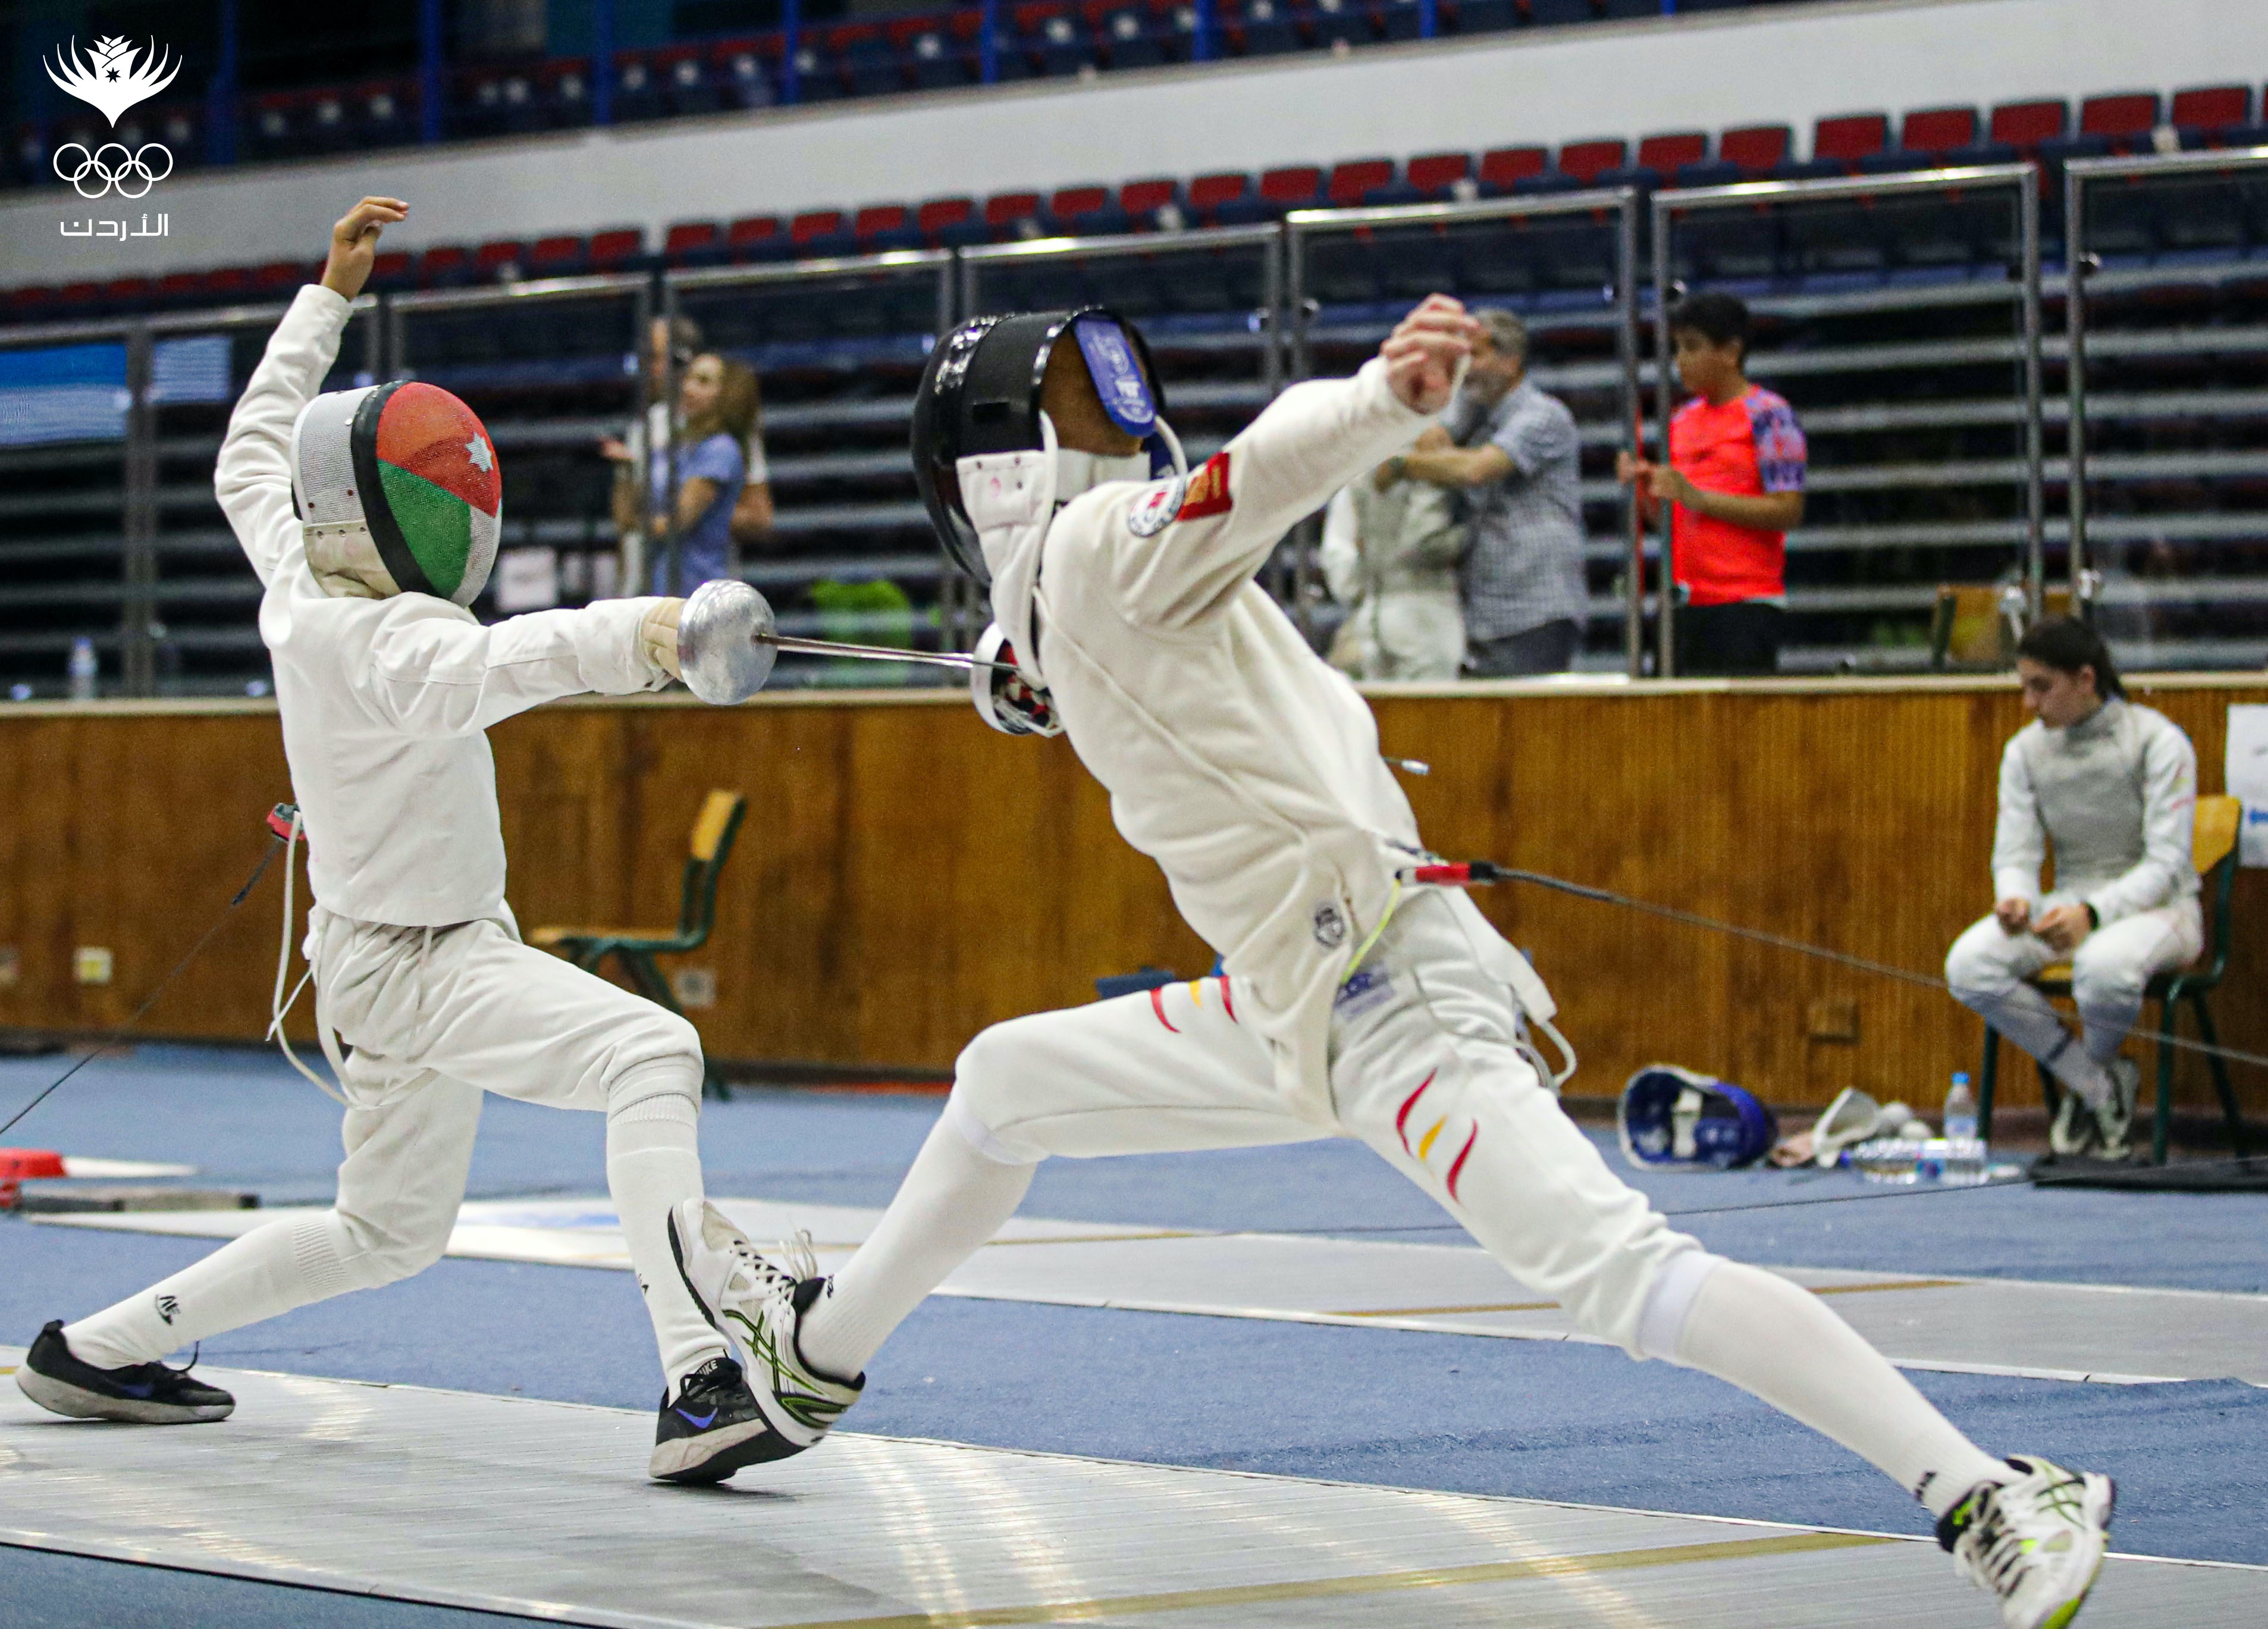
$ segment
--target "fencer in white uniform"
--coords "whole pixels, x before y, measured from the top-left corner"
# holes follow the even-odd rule
[[[40,1337],[18,1378],[27,1395],[60,1412],[156,1424],[221,1419],[233,1408],[228,1395],[159,1361],[166,1353],[308,1302],[416,1274],[442,1256],[463,1195],[483,1093],[607,1115],[607,1175],[658,1341],[666,1385],[652,1473],[670,1480],[712,1480],[731,1474],[762,1431],[739,1368],[681,1279],[666,1242],[669,1210],[703,1192],[696,1132],[703,1070],[698,1036],[683,1018],[522,942],[504,897],[505,864],[487,726],[549,699],[581,693],[625,694],[658,689],[676,674],[676,601],[628,599],[481,624],[468,609],[493,560],[497,512],[494,449],[469,408],[432,386],[384,386],[319,396],[383,226],[405,217],[399,201],[368,198],[336,226],[323,282],[300,290],[235,408],[216,471],[217,497],[264,589],[261,609],[314,896],[306,942],[320,1027],[346,1103],[336,1201],[327,1212],[265,1225],[140,1294]]]
[[[685,1205],[674,1221],[696,1290],[755,1355],[748,1374],[788,1452],[812,1445],[858,1395],[862,1368],[894,1326],[1013,1213],[1041,1159],[1229,1147],[1331,1137],[1358,1137],[1437,1200],[1520,1280],[1565,1305],[1578,1327],[1634,1354],[1696,1367],[1743,1387],[1862,1455],[1926,1503],[1961,1570],[1999,1595],[2007,1624],[2031,1628],[2074,1610],[2099,1565],[2112,1492],[2106,1478],[1981,1452],[1817,1298],[1779,1277],[1718,1257],[1677,1231],[1609,1169],[1531,1061],[1522,1015],[1550,1016],[1542,984],[1462,893],[1407,884],[1423,844],[1360,695],[1317,656],[1254,577],[1288,529],[1348,482],[1411,442],[1447,404],[1475,327],[1457,303],[1437,296],[1410,316],[1354,379],[1294,385],[1195,475],[1139,481],[1148,370],[1114,365],[1140,343],[1103,312],[976,320],[939,343],[917,402],[915,461],[924,480],[949,479],[947,548],[979,543],[1004,648],[1109,793],[1118,830],[1161,866],[1184,918],[1225,959],[1224,976],[995,1025],[962,1052],[946,1110],[871,1238],[831,1280],[755,1251],[712,1206]]]
[[[2197,791],[2197,757],[2188,737],[2161,713],[2126,700],[2109,652],[2094,630],[2067,618],[2046,619],[2027,635],[2018,662],[2027,704],[2037,716],[2007,742],[2002,758],[1992,870],[1997,909],[1965,931],[1948,951],[1945,973],[1954,995],[2035,1058],[2067,1088],[2050,1131],[2056,1154],[2126,1157],[2140,1071],[2118,1051],[2139,1015],[2150,977],[2189,964],[2203,949],[2203,923],[2192,849]],[[2067,960],[2082,1033],[2070,1033],[2030,977]],[[2051,843],[2057,876],[2052,891],[2042,893],[2042,871]]]

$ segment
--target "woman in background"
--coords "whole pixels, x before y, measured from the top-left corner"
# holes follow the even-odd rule
[[[675,435],[668,449],[655,448],[647,466],[643,508],[630,449],[617,440],[604,448],[619,464],[613,504],[617,528],[643,531],[651,541],[651,581],[666,586],[672,579],[672,551],[660,540],[674,539],[676,590],[687,593],[703,581],[731,575],[733,517],[747,476],[746,448],[759,409],[757,379],[747,365],[711,352],[696,357],[681,377]],[[673,474],[677,490],[674,510],[669,498]]]

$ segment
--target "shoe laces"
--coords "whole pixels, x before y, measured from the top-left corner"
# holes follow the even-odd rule
[[[800,1230],[774,1247],[784,1264],[770,1258],[744,1236],[735,1233],[729,1248],[740,1271],[746,1274],[761,1294],[782,1296],[789,1295],[800,1280],[817,1275],[815,1255],[809,1230]]]
[[[2075,1528],[2082,1523],[2084,1481],[2080,1476],[2058,1470],[2046,1476],[2037,1472],[2022,1483],[2001,1485],[1986,1496],[1969,1540],[1971,1568],[2002,1597],[2012,1594],[2023,1577],[2033,1552],[2051,1528]]]

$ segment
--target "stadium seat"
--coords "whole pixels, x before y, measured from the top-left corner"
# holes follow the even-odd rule
[[[1126,231],[1129,221],[1115,202],[1110,188],[1101,185],[1082,185],[1056,190],[1048,200],[1045,218],[1050,235],[1095,236]]]
[[[287,158],[300,150],[298,122],[295,115],[295,97],[274,93],[256,99],[247,129],[247,144],[254,157]]]
[[[1708,157],[1709,137],[1705,132],[1684,132],[1642,137],[1638,149],[1636,165],[1668,176],[1684,166],[1703,163]]]
[[[1095,22],[1108,53],[1109,66],[1118,70],[1158,66],[1170,60],[1167,41],[1144,6],[1122,4],[1103,11]]]
[[[1188,225],[1188,211],[1180,183],[1172,178],[1152,178],[1126,183],[1118,190],[1118,206],[1137,227],[1173,230]]]
[[[114,313],[137,312],[147,308],[157,291],[153,279],[144,276],[127,276],[104,282],[99,287],[99,302],[106,310]],[[299,269],[295,262],[291,262],[291,269],[295,273]]]
[[[2242,134],[2253,124],[2253,94],[2249,85],[2231,85],[2182,90],[2173,96],[2170,120],[2185,148],[2242,144]]]
[[[1395,184],[1395,166],[1392,158],[1381,157],[1338,163],[1329,172],[1326,191],[1327,203],[1335,207],[1359,207],[1370,201],[1373,195]]]
[[[852,233],[859,253],[873,253],[922,247],[921,237],[915,225],[913,213],[904,204],[892,204],[866,206],[858,210],[852,221]]]
[[[1992,144],[2014,149],[2019,156],[2031,158],[2043,144],[2064,137],[2069,128],[2069,106],[2059,100],[2036,100],[1995,106],[1991,114],[1987,137]]]
[[[916,229],[924,240],[932,245],[949,247],[968,247],[986,241],[989,235],[977,214],[975,200],[965,195],[932,199],[920,204],[916,215]]]
[[[1190,184],[1188,196],[1192,212],[1205,225],[1218,224],[1222,208],[1239,212],[1241,205],[1248,207],[1254,198],[1250,176],[1240,172],[1224,172],[1197,176]]]
[[[1263,173],[1257,190],[1259,203],[1268,217],[1278,218],[1292,210],[1322,207],[1328,202],[1323,189],[1324,172],[1315,166],[1293,166],[1271,169]]]
[[[338,152],[352,144],[345,93],[335,88],[328,88],[312,93],[308,102],[304,129],[304,151],[310,155]]]
[[[1530,146],[1492,150],[1482,154],[1477,178],[1481,191],[1491,195],[1501,195],[1525,188],[1533,189],[1556,181],[1561,185],[1572,185],[1551,167],[1546,149]],[[1412,178],[1417,181],[1416,166],[1413,163]]]
[[[1832,116],[1819,120],[1815,126],[1813,161],[1834,165],[1845,173],[1854,171],[1861,163],[1885,152],[1889,137],[1889,122],[1886,114],[1873,113]]]
[[[1042,77],[1072,76],[1096,65],[1097,54],[1091,33],[1062,0],[1042,0],[1037,4],[1019,4],[1012,12],[1017,37],[1035,60]]]
[[[204,279],[206,294],[216,300],[238,301],[249,298],[254,291],[254,270],[247,267],[225,267],[207,273]]]
[[[669,113],[674,116],[696,116],[719,112],[724,105],[723,90],[711,72],[704,50],[697,47],[676,47],[654,54],[653,70],[663,81]]]
[[[1718,142],[1719,161],[1734,166],[1750,177],[1765,176],[1791,158],[1793,137],[1793,129],[1785,124],[1742,127],[1724,132]]]
[[[634,55],[622,58],[617,64],[611,114],[616,122],[633,122],[661,118],[669,111],[666,92],[646,58]]]
[[[1415,40],[1423,37],[1423,0],[1386,0],[1378,18],[1380,37],[1391,41]],[[1439,32],[1442,26],[1437,11],[1436,27]]]
[[[923,89],[954,88],[972,82],[977,75],[944,19],[935,17],[917,17],[889,25],[890,37],[904,59],[915,86]]]
[[[528,247],[523,264],[529,276],[553,276],[574,275],[588,269],[590,262],[589,247],[581,237],[572,234],[559,234],[541,238]]]
[[[418,258],[417,274],[419,284],[430,287],[454,286],[470,281],[474,270],[471,252],[458,245],[440,245],[427,248]]]
[[[1243,0],[1230,33],[1240,54],[1249,56],[1286,54],[1305,49],[1305,41],[1287,0]]]
[[[477,280],[487,281],[517,276],[527,255],[526,246],[516,240],[497,240],[481,244],[473,256],[473,269]]]
[[[1602,15],[1599,9],[1589,0],[1527,0],[1526,9],[1529,22],[1535,26],[1550,26],[1594,21]]]
[[[666,264],[674,267],[716,264],[726,258],[727,248],[721,227],[713,221],[674,223],[666,231],[663,254]]]
[[[416,140],[418,133],[415,114],[416,92],[412,86],[386,83],[364,86],[350,101],[350,112],[354,118],[356,144],[364,148],[398,145]]]
[[[1865,173],[1888,173],[1968,161],[1978,144],[1978,122],[1974,107],[1951,107],[1909,112],[1901,122],[1898,146],[1862,159],[1859,167]]]
[[[1017,191],[992,195],[984,203],[983,223],[997,240],[1009,240],[1043,235],[1042,199],[1036,192]]]
[[[788,238],[798,257],[855,253],[857,241],[850,231],[843,212],[833,209],[802,212],[792,218]]]
[[[589,61],[582,57],[549,62],[537,76],[538,93],[545,109],[549,123],[555,128],[579,128],[592,123],[593,116]]]
[[[1625,166],[1627,156],[1627,144],[1620,139],[1596,139],[1564,144],[1558,153],[1558,169],[1584,187],[1594,185],[1605,172]]]
[[[414,287],[416,281],[413,256],[407,251],[381,251],[374,258],[368,286],[374,291],[394,291]]]
[[[178,271],[166,274],[158,280],[155,303],[161,306],[178,306],[195,303],[202,292],[202,275],[197,272]],[[18,315],[52,293],[52,290],[40,287],[15,290],[11,297],[11,309]]]
[[[1409,160],[1404,172],[1406,184],[1425,197],[1446,199],[1454,196],[1460,183],[1470,183],[1473,166],[1470,155],[1461,152],[1444,152],[1415,156]],[[1531,151],[1538,155],[1537,170],[1542,169],[1541,149],[1505,151]]]
[[[738,218],[731,222],[725,231],[725,247],[731,260],[742,262],[782,259],[792,251],[793,247],[778,217],[766,215]]]
[[[828,46],[839,67],[850,95],[862,97],[892,93],[906,87],[898,54],[882,31],[871,25],[850,25],[829,31]]]
[[[725,107],[745,110],[773,106],[777,100],[776,70],[782,47],[778,35],[762,40],[729,41],[711,48],[711,71]]]
[[[2086,99],[2081,107],[2079,132],[2083,136],[2102,138],[2115,151],[2147,152],[2161,117],[2161,99],[2154,92],[2142,92],[2102,95]]]
[[[642,228],[628,227],[610,229],[593,234],[589,242],[587,258],[592,269],[601,272],[614,272],[634,269],[644,257],[644,235]]]

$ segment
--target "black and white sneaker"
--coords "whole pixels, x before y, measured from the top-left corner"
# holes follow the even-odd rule
[[[2135,1060],[2120,1055],[2110,1059],[2105,1067],[2113,1088],[2108,1102],[2092,1110],[2096,1127],[2099,1158],[2121,1161],[2132,1158],[2132,1130],[2140,1084],[2140,1069]]]
[[[666,1393],[660,1407],[654,1449],[649,1462],[649,1475],[656,1479],[685,1484],[717,1484],[747,1465],[767,1457],[768,1426],[750,1391],[740,1363],[721,1354],[683,1377],[674,1399]]]
[[[187,1367],[177,1369],[155,1362],[105,1369],[87,1364],[72,1353],[63,1335],[62,1320],[51,1320],[42,1328],[16,1374],[18,1387],[27,1397],[47,1410],[66,1417],[158,1425],[216,1422],[230,1416],[235,1400],[230,1393],[191,1378]]]

